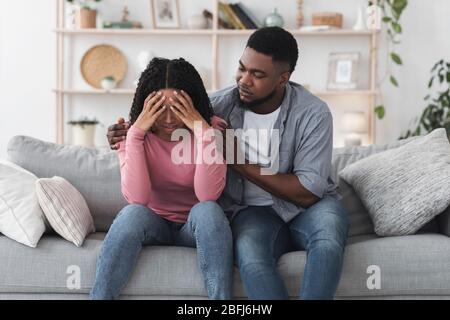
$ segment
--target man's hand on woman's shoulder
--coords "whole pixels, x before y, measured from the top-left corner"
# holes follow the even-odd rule
[[[129,122],[125,122],[124,118],[120,117],[119,119],[118,117],[117,123],[112,125],[108,127],[107,137],[111,150],[118,150],[119,148],[119,142],[120,142],[126,139],[126,137],[129,127]]]

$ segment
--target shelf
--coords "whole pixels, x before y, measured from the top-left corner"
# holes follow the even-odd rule
[[[370,36],[379,32],[377,31],[367,30],[357,31],[349,29],[344,29],[321,31],[305,31],[289,29],[291,30],[287,30],[294,35],[299,36]],[[256,30],[231,30],[221,29],[213,31],[213,32],[219,35],[230,36],[239,35],[243,35],[247,36],[252,34]]]
[[[256,29],[246,30],[236,30],[220,29],[216,30],[210,29],[200,29],[196,30],[186,29],[54,29],[54,32],[67,35],[128,35],[144,36],[153,35],[212,35],[235,36],[247,36],[253,33]],[[299,36],[371,36],[379,31],[367,30],[357,31],[349,29],[337,29],[339,30],[313,31],[289,30],[293,34]]]
[[[95,89],[80,83],[78,87],[72,87],[71,82],[65,83],[65,70],[69,61],[65,62],[66,56],[73,60],[73,50],[71,40],[84,38],[97,41],[108,39],[128,38],[133,39],[145,39],[149,37],[167,36],[175,43],[191,39],[208,40],[211,44],[211,85],[208,94],[223,86],[219,78],[222,69],[221,62],[221,57],[223,53],[228,51],[228,47],[221,45],[229,39],[242,40],[249,37],[255,30],[241,30],[219,29],[218,19],[219,15],[219,0],[211,0],[213,20],[212,29],[154,29],[150,27],[141,29],[111,29],[107,28],[83,29],[66,29],[65,24],[66,13],[65,8],[66,0],[56,0],[57,18],[56,25],[52,31],[55,35],[56,41],[56,65],[57,77],[54,91],[56,96],[57,114],[57,141],[63,144],[65,131],[65,98],[79,95],[88,98],[108,96],[117,98],[130,99],[135,94],[136,88],[130,83],[128,88],[117,88],[109,91],[100,89]],[[380,30],[364,30],[358,31],[351,29],[335,29],[319,31],[298,30],[293,26],[287,30],[298,39],[314,39],[326,44],[331,38],[348,39],[364,42],[368,40],[366,45],[369,56],[369,81],[365,89],[345,91],[327,90],[325,84],[321,87],[312,88],[311,92],[323,99],[336,100],[339,105],[345,105],[347,101],[338,100],[367,100],[368,111],[374,109],[379,90],[376,90],[379,41]],[[369,136],[369,142],[374,142],[375,126],[373,112],[368,112]],[[147,48],[149,44],[144,41],[143,47]],[[196,49],[188,48],[194,53]],[[374,0],[375,5],[380,0]],[[204,53],[205,59],[208,53]],[[292,16],[296,13],[291,11]],[[294,0],[289,0],[294,4]]]
[[[59,93],[70,95],[131,95],[135,93],[135,89],[115,89],[111,90],[95,89],[61,89],[63,90],[57,89],[53,89],[54,92]]]
[[[70,95],[134,95],[135,89],[118,88],[120,89],[114,89],[109,91],[100,89],[65,89],[61,90],[57,89],[53,89],[54,92]],[[310,91],[314,94],[318,96],[326,96],[341,95],[345,96],[350,95],[368,95],[366,96],[376,95],[377,93],[376,91],[366,90],[357,90],[339,91],[333,90],[335,91]],[[208,92],[212,92],[212,90],[207,90]]]
[[[144,35],[212,35],[214,30],[208,29],[191,30],[187,29],[56,29],[53,31],[59,34],[72,35],[128,35],[137,35],[135,36]]]

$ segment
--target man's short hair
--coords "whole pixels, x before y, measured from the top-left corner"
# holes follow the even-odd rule
[[[265,27],[259,29],[252,34],[248,40],[247,47],[251,48],[258,52],[272,57],[274,62],[287,62],[289,65],[291,74],[295,69],[298,57],[298,48],[297,41],[291,33],[279,27]]]

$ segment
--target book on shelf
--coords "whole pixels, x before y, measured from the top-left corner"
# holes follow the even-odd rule
[[[231,8],[229,4],[221,2],[219,2],[219,11],[222,11],[225,18],[232,26],[233,24],[234,29],[242,29],[240,30],[246,29],[245,27],[236,15]]]
[[[239,2],[237,3],[239,7],[252,22],[256,27],[256,28],[260,28],[263,27],[263,23],[253,14],[251,10],[250,10],[241,2]]]
[[[244,11],[240,8],[239,3],[234,3],[236,4],[230,4],[230,7],[245,27],[247,29],[257,29],[257,27],[255,23],[248,17]]]
[[[218,19],[218,24],[220,28],[225,29],[234,29],[234,27],[229,23],[219,16]],[[203,16],[209,20],[211,20],[210,21],[212,25],[213,14],[209,11],[205,9],[203,11]]]

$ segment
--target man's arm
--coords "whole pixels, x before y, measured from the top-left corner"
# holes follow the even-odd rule
[[[293,174],[288,174],[278,173],[274,175],[261,175],[261,167],[256,164],[235,164],[230,167],[242,175],[250,181],[277,197],[291,202],[304,208],[308,208],[319,200],[319,197],[318,197],[304,187],[300,182],[297,176]]]
[[[261,167],[256,164],[236,164],[230,165],[232,169],[239,173],[249,180],[275,196],[293,203],[302,207],[307,208],[321,199],[327,190],[328,186],[328,178],[330,173],[333,141],[333,121],[330,111],[317,114],[311,120],[301,139],[298,140],[295,147],[295,154],[293,160],[293,168],[292,173],[279,173],[272,175],[261,175]]]

